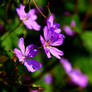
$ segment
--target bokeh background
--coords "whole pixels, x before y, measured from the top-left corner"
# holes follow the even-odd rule
[[[41,16],[39,12],[37,12],[38,17],[37,21],[42,27],[40,31],[39,32],[32,30],[27,29],[24,24],[20,21],[18,16],[16,12],[16,8],[18,8],[20,4],[21,3],[25,5],[26,7],[26,12],[28,12],[30,8],[35,8],[35,7],[32,2],[32,0],[0,0],[0,92],[91,92],[92,86],[92,0],[35,0],[38,6],[45,15],[48,16],[51,11],[55,16],[55,21],[59,23],[61,25],[60,28],[62,29],[62,33],[65,34],[65,39],[63,45],[58,48],[64,51],[64,57],[68,59],[74,68],[78,68],[79,69],[85,74],[88,76],[88,85],[87,87],[83,89],[77,86],[70,83],[70,79],[68,75],[65,72],[63,67],[59,61],[59,60],[54,57],[54,56],[50,59],[47,58],[43,48],[40,51],[34,59],[39,61],[44,65],[41,69],[41,71],[37,71],[33,73],[27,71],[26,67],[22,64],[20,64],[14,54],[13,49],[18,47],[18,40],[20,37],[24,37],[26,46],[31,43],[36,44],[39,48],[41,45],[40,38],[40,34],[44,35],[43,34],[43,28],[46,24],[46,20]],[[76,27],[75,32],[78,33],[74,36],[69,36],[64,33],[63,26],[66,25],[70,25],[71,20],[74,20],[76,23]],[[49,6],[50,11],[48,9]]]

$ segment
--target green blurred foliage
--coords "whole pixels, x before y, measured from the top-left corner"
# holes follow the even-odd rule
[[[81,34],[81,38],[83,42],[83,45],[88,52],[92,55],[92,32],[87,30]]]

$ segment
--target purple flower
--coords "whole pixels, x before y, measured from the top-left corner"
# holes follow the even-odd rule
[[[71,79],[74,84],[78,85],[82,88],[85,88],[88,84],[88,78],[84,73],[83,75],[79,69],[73,69],[71,63],[68,63],[70,62],[66,59],[62,58],[60,61],[63,66],[65,70],[65,71]]]
[[[29,58],[33,58],[35,55],[36,57],[36,55],[38,51],[39,50],[35,49],[35,45],[31,44],[26,47],[26,48],[25,50],[24,42],[24,38],[20,38],[18,44],[18,45],[20,49],[19,51],[16,47],[14,50],[15,53],[19,60],[19,62],[23,62],[26,67],[27,68],[29,72],[33,72],[37,70],[40,70],[40,67],[42,67],[42,64],[39,62],[35,60]]]
[[[46,53],[48,58],[52,58],[51,57],[50,53],[54,56],[59,59],[62,58],[59,56],[63,56],[64,52],[63,54],[63,51],[61,51],[53,46],[57,46],[62,45],[65,37],[63,34],[60,34],[61,31],[58,27],[59,25],[55,23],[53,23],[54,17],[52,14],[47,20],[47,26],[45,26],[43,30],[44,32],[44,39],[40,34],[40,40],[42,44],[45,51],[45,53]]]
[[[60,25],[58,23],[54,22],[54,15],[52,14],[48,17],[47,22],[47,26],[48,30],[54,30],[54,32],[59,33],[61,32],[61,29],[59,27]]]
[[[69,73],[69,77],[70,76],[73,83],[78,85],[82,88],[85,88],[88,84],[88,77],[84,74],[82,74],[80,70],[76,69],[71,69],[73,70]]]
[[[46,74],[44,78],[45,83],[50,84],[52,83],[53,79],[52,80],[52,75],[50,74]]]
[[[63,27],[63,29],[66,34],[70,36],[73,36],[77,33],[73,30],[76,26],[76,24],[74,20],[72,20],[69,27],[68,25],[67,25]]]
[[[18,15],[21,21],[22,20],[23,21],[25,26],[29,29],[31,29],[29,30],[33,29],[37,31],[39,31],[41,27],[36,21],[37,17],[37,15],[35,13],[36,10],[35,9],[31,9],[27,14],[25,11],[25,6],[21,4],[20,3],[20,8],[17,8],[16,10]]]
[[[68,73],[72,71],[72,66],[70,62],[66,59],[62,58],[60,61],[60,62],[63,66],[65,70],[66,73]]]

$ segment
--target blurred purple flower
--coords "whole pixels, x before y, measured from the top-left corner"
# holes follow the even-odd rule
[[[85,88],[88,84],[88,77],[84,74],[82,74],[80,70],[76,69],[71,69],[73,70],[69,73],[69,77],[70,76],[73,83],[78,85],[82,88]]]
[[[36,10],[35,9],[31,9],[27,14],[25,11],[25,6],[21,4],[20,3],[20,8],[17,8],[16,10],[18,15],[21,21],[22,20],[23,21],[27,28],[31,30],[32,29],[37,30],[35,31],[39,31],[41,27],[36,21],[37,17],[37,15],[35,13]]]
[[[48,84],[51,84],[53,80],[52,77],[52,75],[50,74],[46,74],[44,78],[44,82]]]
[[[70,24],[70,26],[66,25],[63,27],[63,29],[66,34],[70,36],[73,36],[77,33],[73,30],[76,26],[76,24],[74,20],[72,20]],[[73,29],[72,30],[72,28],[73,28]]]
[[[31,44],[26,47],[26,48],[25,50],[24,42],[24,38],[20,38],[18,44],[18,45],[20,49],[19,51],[16,47],[14,50],[15,53],[19,60],[19,62],[23,62],[26,67],[27,68],[29,72],[33,72],[37,70],[40,70],[40,67],[42,67],[42,64],[39,62],[35,60],[29,58],[33,58],[35,55],[36,57],[36,55],[38,51],[39,50],[35,49],[35,45]]]
[[[44,39],[40,34],[40,40],[42,44],[45,51],[45,53],[46,53],[48,58],[52,58],[51,57],[50,53],[54,56],[59,59],[62,58],[59,56],[63,56],[64,52],[63,54],[63,51],[61,51],[54,47],[55,46],[57,46],[62,45],[65,37],[63,34],[60,34],[61,31],[58,27],[60,26],[57,24],[53,23],[54,17],[52,14],[51,15],[47,20],[47,26],[45,26],[43,30],[44,32]]]
[[[85,88],[88,84],[88,77],[84,74],[82,74],[80,70],[76,69],[72,69],[72,67],[71,63],[68,63],[70,62],[66,59],[62,58],[60,61],[64,68],[66,73],[68,74],[71,79],[73,83],[78,85],[82,88]]]
[[[71,64],[67,59],[63,58],[60,60],[60,62],[63,66],[65,70],[66,73],[68,73],[72,71],[72,65]]]

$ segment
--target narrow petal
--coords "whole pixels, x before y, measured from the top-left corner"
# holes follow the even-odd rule
[[[32,30],[32,25],[31,25],[29,20],[25,20],[24,23],[27,28],[31,30]]]
[[[16,8],[16,11],[20,19],[20,20],[24,20],[24,19],[26,15],[26,13],[24,9],[25,9],[25,6],[21,4],[20,3],[20,8]]]
[[[48,48],[52,55],[59,59],[61,59],[61,57],[59,57],[64,55],[63,51],[61,51],[58,49],[54,47],[50,47]]]
[[[37,70],[41,70],[40,69],[42,66],[43,65],[39,62],[35,60],[31,59],[27,59],[26,61],[29,66],[31,65],[33,68],[33,69]]]
[[[21,37],[19,40],[18,45],[23,55],[25,54],[25,49],[24,42],[24,38]]]
[[[23,61],[23,57],[21,51],[16,48],[15,47],[14,52],[18,58],[20,62]]]
[[[59,29],[55,29],[56,34],[57,33],[60,33],[61,31],[61,29],[57,28]]]
[[[40,40],[42,44],[46,54],[48,58],[52,58],[51,57],[49,50],[45,47],[45,43],[44,39],[40,34]]]
[[[35,21],[30,21],[31,24],[32,22],[32,28],[37,31],[40,31],[41,26]]]
[[[28,27],[26,28],[37,30],[35,31],[39,31],[41,27],[38,23],[30,18],[31,19],[29,19],[25,21],[24,20],[24,24]]]
[[[44,48],[46,54],[48,58],[51,58],[50,51],[46,48]]]
[[[26,47],[25,56],[28,56],[31,50],[33,50],[34,46],[35,45],[31,44]]]
[[[31,44],[27,46],[26,49],[25,56],[30,57],[28,58],[32,58],[36,56],[38,52],[38,50],[37,50],[35,45],[33,44]]]
[[[43,30],[44,32],[44,37],[46,41],[49,39],[49,34],[47,26],[45,26]]]
[[[65,70],[65,71],[67,74],[71,72],[72,70],[72,66],[70,62],[66,59],[65,58],[61,58],[60,62],[63,66]]]
[[[53,25],[54,19],[54,15],[52,14],[48,17],[47,22],[47,24],[50,23],[50,27],[54,26]],[[49,26],[49,25],[48,24],[48,26]]]
[[[37,15],[35,13],[36,10],[35,9],[31,9],[27,14],[30,18],[31,17],[32,20],[36,20],[37,19]]]
[[[62,34],[56,34],[51,40],[51,46],[59,46],[63,44],[65,36]]]
[[[31,66],[33,65],[30,65],[26,62],[24,62],[24,64],[29,72],[35,72],[36,70]]]
[[[43,30],[44,32],[44,37],[46,41],[50,40],[53,36],[55,32],[54,32],[53,28],[48,29],[46,25]]]

